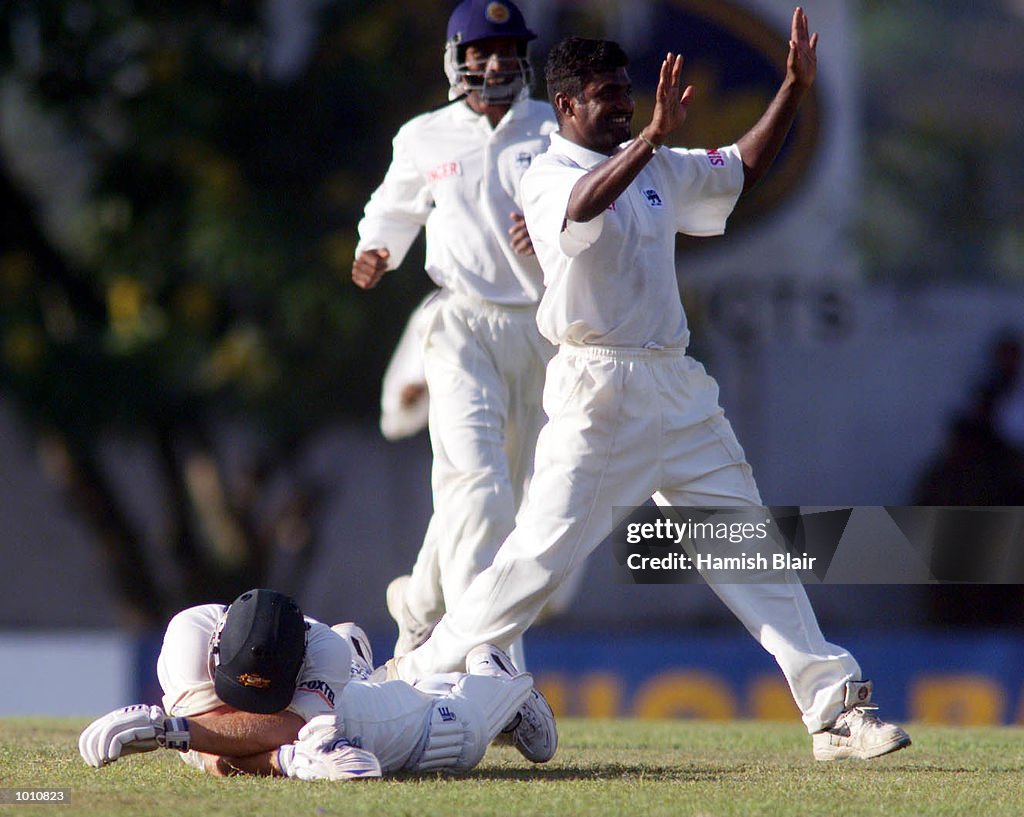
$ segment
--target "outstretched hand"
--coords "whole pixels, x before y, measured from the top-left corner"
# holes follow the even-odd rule
[[[693,86],[688,85],[682,93],[679,91],[683,57],[668,51],[661,66],[655,97],[655,105],[651,123],[641,131],[646,138],[655,144],[661,145],[672,132],[681,127],[687,117],[688,107],[694,96]]]
[[[793,82],[798,86],[805,89],[809,88],[815,80],[817,63],[816,50],[818,39],[818,33],[809,36],[808,19],[802,7],[796,7],[793,15],[787,62],[787,79]]]

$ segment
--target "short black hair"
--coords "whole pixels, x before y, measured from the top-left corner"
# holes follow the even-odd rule
[[[561,40],[550,50],[545,67],[545,75],[549,99],[554,108],[556,94],[564,93],[574,98],[580,98],[584,87],[595,75],[610,72],[628,65],[628,58],[624,50],[615,41],[590,39],[572,36]]]

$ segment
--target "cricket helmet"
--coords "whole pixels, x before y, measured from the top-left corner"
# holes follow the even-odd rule
[[[217,696],[225,703],[239,710],[263,714],[272,714],[285,709],[293,699],[306,651],[307,626],[300,608],[289,596],[267,589],[254,589],[242,594],[228,607],[212,645],[215,668],[214,685]]]
[[[532,83],[532,71],[527,56],[527,43],[538,36],[527,27],[522,12],[509,0],[462,0],[449,17],[444,57],[444,69],[450,85],[449,98],[454,100],[471,92],[477,92],[482,100],[489,103],[510,103],[527,94]],[[492,59],[484,70],[470,70],[466,64],[466,46],[479,41],[497,37],[516,39],[517,54],[515,58],[499,60],[497,66]]]

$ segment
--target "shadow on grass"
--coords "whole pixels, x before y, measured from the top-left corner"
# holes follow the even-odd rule
[[[727,767],[697,767],[611,763],[589,766],[558,765],[554,766],[538,766],[534,768],[478,768],[464,775],[456,775],[439,773],[435,776],[406,773],[390,776],[394,779],[412,780],[417,779],[439,779],[489,781],[555,782],[578,781],[604,781],[617,779],[661,781],[666,782],[713,782],[745,773],[748,767],[738,765]]]

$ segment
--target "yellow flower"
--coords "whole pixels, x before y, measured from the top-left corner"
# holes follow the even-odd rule
[[[114,332],[120,335],[127,335],[135,332],[139,324],[142,312],[147,300],[148,294],[144,285],[137,280],[126,276],[117,276],[110,283],[107,290],[107,306],[109,318]]]

